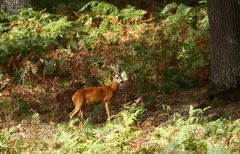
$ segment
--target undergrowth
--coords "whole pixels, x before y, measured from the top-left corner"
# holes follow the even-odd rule
[[[62,74],[73,76],[74,80],[76,76],[85,76],[81,74],[75,69],[80,68],[89,66],[97,69],[101,69],[110,63],[118,63],[122,68],[131,74],[137,74],[139,83],[147,81],[149,84],[158,82],[163,92],[168,92],[174,89],[184,89],[192,87],[200,80],[198,70],[208,65],[208,36],[207,31],[208,27],[207,22],[206,8],[200,6],[196,8],[187,7],[181,3],[178,7],[176,3],[168,4],[155,18],[150,20],[145,18],[146,11],[137,9],[132,6],[128,6],[120,10],[115,6],[105,2],[91,1],[84,6],[77,12],[75,12],[75,19],[71,20],[65,16],[46,13],[45,10],[38,12],[31,9],[22,9],[19,14],[11,15],[1,14],[0,27],[1,25],[0,38],[0,62],[7,65],[1,65],[3,70],[7,69],[9,74],[15,74],[14,79],[18,81],[21,76],[25,73],[29,73],[33,74],[28,80],[35,82],[36,78],[42,77],[42,73],[49,75],[58,76]],[[28,61],[29,69],[23,68],[26,61]],[[177,8],[177,12],[173,13],[171,9]],[[83,57],[84,61],[78,58]]]
[[[76,119],[65,124],[47,123],[42,123],[38,114],[34,114],[30,120],[24,120],[16,126],[3,129],[0,134],[0,152],[5,153],[160,153],[219,153],[223,154],[232,153],[239,153],[240,145],[239,137],[240,129],[240,120],[231,121],[224,119],[219,119],[215,121],[208,121],[207,117],[203,117],[204,110],[194,110],[190,106],[189,116],[183,117],[176,113],[169,118],[171,122],[150,128],[147,130],[139,129],[136,122],[143,113],[145,109],[141,106],[134,104],[128,104],[123,111],[116,115],[112,121],[98,126],[94,125],[88,120],[83,123],[81,123]],[[144,134],[145,143],[141,143],[142,146],[135,146],[138,144],[136,139],[140,138]]]

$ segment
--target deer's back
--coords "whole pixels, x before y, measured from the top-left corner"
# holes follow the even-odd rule
[[[114,93],[111,87],[109,86],[102,86],[100,87],[92,87],[84,88],[79,90],[73,95],[72,99],[75,103],[77,99],[78,99],[83,102],[87,104],[101,103],[102,102],[110,101],[114,94]]]

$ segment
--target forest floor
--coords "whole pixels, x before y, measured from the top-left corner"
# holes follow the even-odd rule
[[[177,113],[182,117],[187,119],[190,115],[191,106],[195,109],[202,108],[200,109],[206,110],[203,114],[211,121],[219,119],[228,119],[232,121],[240,118],[240,105],[239,101],[233,102],[215,100],[211,101],[206,97],[207,91],[207,86],[184,91],[180,91],[169,94],[151,94],[151,97],[142,96],[145,98],[151,98],[145,100],[140,97],[136,97],[128,98],[133,101],[123,103],[123,98],[125,93],[120,88],[120,92],[116,96],[110,106],[111,112],[113,116],[113,120],[118,113],[124,110],[124,105],[131,103],[132,104],[143,104],[146,110],[136,122],[134,127],[136,130],[142,132],[132,139],[129,145],[132,151],[140,151],[144,149],[151,151],[151,141],[148,137],[155,132],[157,128],[164,128],[172,125],[173,116]],[[25,142],[39,141],[39,139],[33,136],[39,135],[46,142],[44,138],[52,138],[54,133],[60,128],[70,124],[68,115],[73,108],[70,101],[65,102],[68,104],[67,107],[56,106],[49,108],[45,112],[39,113],[41,122],[36,125],[33,124],[34,118],[33,114],[21,114],[11,109],[12,112],[5,112],[13,105],[7,105],[3,102],[10,102],[11,97],[2,95],[0,96],[1,104],[1,116],[0,129],[12,128],[18,129],[13,133],[7,144],[11,148],[17,146],[17,141],[21,135],[21,132],[23,132]],[[94,105],[86,108],[85,117],[89,118],[94,128],[95,129],[102,128],[109,123],[106,120],[107,116],[104,107],[100,105],[97,110]],[[83,126],[81,123],[76,125],[76,128],[81,130]],[[10,94],[10,91],[5,90],[2,94]],[[73,91],[71,91],[69,95],[69,100]],[[232,101],[229,96],[225,98]],[[57,124],[53,127],[51,123]],[[22,111],[27,111],[23,107]],[[43,134],[37,134],[43,132]],[[60,132],[64,130],[60,130]],[[54,145],[54,149],[56,145]]]
[[[139,103],[143,104],[146,110],[142,116],[138,123],[140,127],[146,128],[145,124],[149,125],[150,124],[154,126],[162,125],[168,122],[170,116],[174,114],[174,113],[178,113],[182,116],[188,116],[190,105],[195,109],[202,108],[200,109],[208,108],[204,114],[211,120],[214,120],[218,118],[225,118],[231,120],[235,120],[240,118],[240,101],[234,100],[229,97],[235,97],[229,95],[224,98],[220,100],[216,99],[210,101],[207,97],[207,86],[202,87],[184,91],[180,91],[169,94],[151,94],[151,100],[144,100],[141,96],[136,98],[128,98],[130,101],[123,103],[124,102],[123,98],[125,94],[120,87],[120,91],[114,99],[110,106],[111,111],[113,116],[123,109],[124,104],[129,103]],[[53,105],[46,107],[49,109],[42,111],[40,111],[40,115],[43,121],[48,122],[52,121],[58,123],[65,123],[69,121],[68,115],[71,111],[73,109],[73,105],[71,101],[71,95],[74,91],[70,91],[68,96],[66,96],[67,102],[62,101],[60,102],[66,104],[62,106],[57,103]],[[4,91],[0,97],[0,107],[1,119],[6,119],[0,122],[3,123],[8,122],[9,118],[17,123],[21,122],[21,120],[32,114],[19,114],[10,108],[15,106],[12,104],[6,104],[6,102],[11,102],[10,92],[9,89]],[[86,108],[85,117],[90,117],[90,118],[94,124],[98,124],[105,123],[107,116],[104,108],[101,104],[96,106],[98,109],[94,108],[95,106],[90,106]],[[48,101],[52,101],[51,97]],[[39,108],[38,105],[35,109]]]

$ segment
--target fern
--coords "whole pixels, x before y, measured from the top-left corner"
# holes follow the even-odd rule
[[[213,144],[208,141],[205,141],[207,145],[207,153],[210,154],[230,154],[231,152],[226,149],[223,144],[219,143],[221,144]]]
[[[136,122],[137,118],[145,112],[145,110],[143,106],[142,105],[138,106],[132,105],[130,106],[125,106],[125,110],[123,110],[120,114],[122,117],[124,125],[128,126],[134,124],[132,123]]]
[[[0,135],[0,152],[2,152],[8,149],[8,145],[6,141],[10,139],[12,137],[12,133],[16,130],[13,128],[9,128],[11,129],[5,129],[1,130]]]
[[[130,22],[135,23],[135,24],[142,20],[144,17],[144,16],[147,12],[144,10],[137,9],[133,6],[128,5],[128,6],[120,11],[119,15],[118,15],[120,19],[121,19],[123,23]]]
[[[164,22],[166,24],[167,22],[169,27],[170,23],[173,24],[175,24],[181,22],[188,21],[187,15],[188,16],[189,16],[189,12],[193,9],[190,7],[186,6],[182,4],[178,5],[180,6],[177,6],[177,10],[176,14],[171,15],[166,18]],[[173,5],[176,3],[172,3],[165,7],[161,13],[162,16],[163,14],[163,16],[167,13],[173,8],[176,7],[176,5]]]
[[[65,29],[66,31],[67,29],[67,28],[71,27],[71,23],[66,20],[68,19],[64,18],[60,18],[59,20],[49,22],[49,23],[42,27],[42,29],[46,31],[47,32],[49,33],[43,33],[43,36],[52,37],[57,38],[55,37],[60,36],[62,37]]]
[[[161,10],[160,14],[163,16],[170,12],[171,10],[177,7],[177,3],[173,2],[174,3],[171,3],[167,5]]]
[[[109,3],[105,2],[101,1],[103,2],[96,1],[92,1],[83,6],[80,10],[82,12],[88,10],[88,9],[92,11],[94,14],[99,15],[117,15],[119,12],[118,8],[115,6]]]

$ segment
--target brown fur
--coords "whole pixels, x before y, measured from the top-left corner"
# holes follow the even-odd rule
[[[112,97],[113,98],[117,91],[120,83],[118,82],[116,81],[118,80],[113,79],[112,84],[107,86],[93,87],[84,88],[77,91],[72,97],[72,101],[73,101],[75,106],[74,110],[70,113],[70,120],[78,111],[80,116],[83,118],[83,111],[85,107],[85,106],[93,104],[102,103],[100,102],[104,103],[106,111],[108,116],[108,120],[110,120],[110,116],[109,105],[111,101]]]

